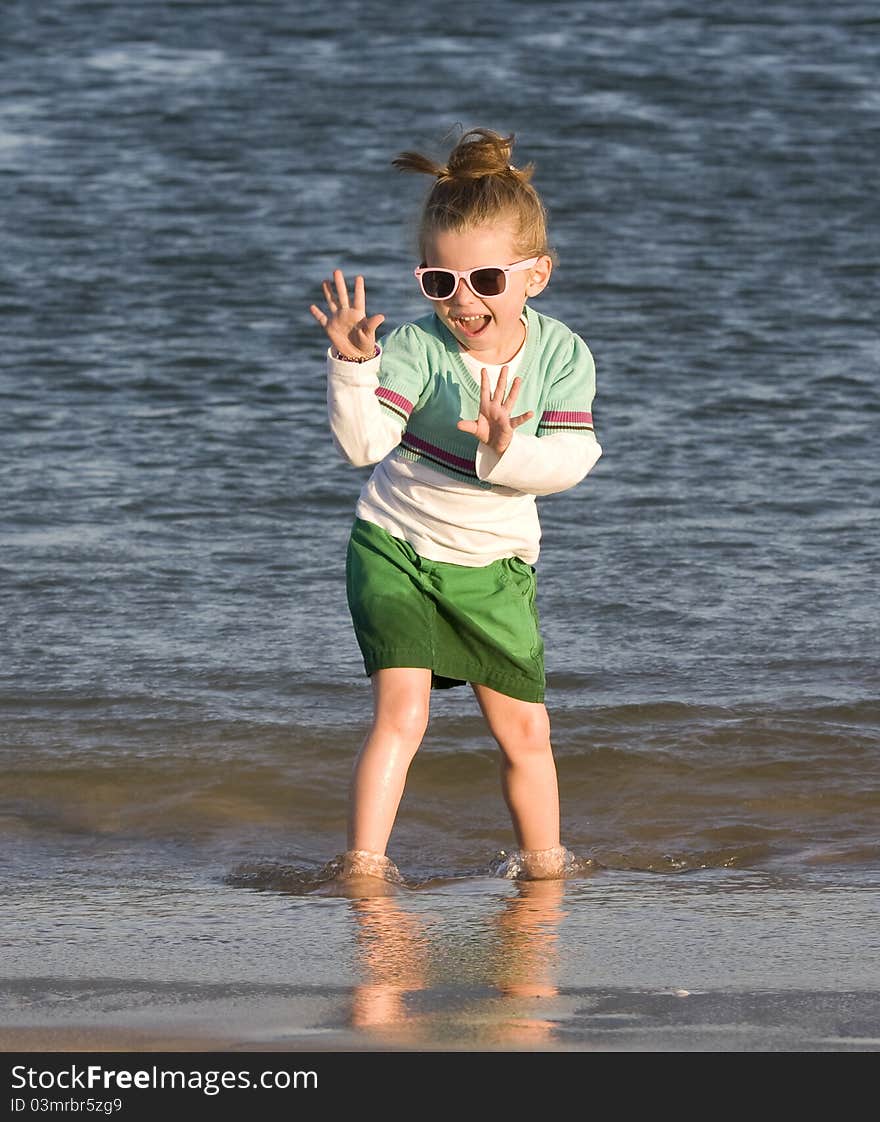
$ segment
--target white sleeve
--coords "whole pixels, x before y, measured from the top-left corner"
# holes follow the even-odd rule
[[[569,432],[552,433],[542,437],[518,433],[514,431],[509,447],[500,456],[486,444],[479,444],[476,460],[477,477],[484,481],[534,495],[547,495],[567,490],[581,481],[591,470],[602,454],[602,450],[593,433]]]
[[[335,446],[349,463],[358,468],[381,461],[401,441],[403,427],[390,412],[381,406],[375,392],[379,384],[380,355],[363,363],[355,363],[333,358],[332,350],[328,350],[327,365],[327,403],[330,426]]]

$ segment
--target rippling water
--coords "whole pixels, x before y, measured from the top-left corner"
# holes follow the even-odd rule
[[[517,132],[517,159],[535,161],[561,263],[537,308],[565,320],[588,340],[598,362],[597,429],[606,454],[581,487],[541,502],[544,541],[538,576],[567,843],[590,866],[678,871],[701,866],[827,868],[838,877],[876,873],[880,814],[877,636],[878,459],[876,454],[880,222],[875,166],[880,139],[880,24],[874,3],[488,3],[460,18],[416,4],[342,3],[324,11],[302,3],[7,3],[0,14],[0,484],[2,843],[17,877],[42,878],[99,854],[118,873],[177,861],[249,883],[303,885],[342,847],[349,766],[368,719],[369,695],[344,603],[343,550],[362,473],[335,458],[324,413],[323,343],[306,309],[333,265],[366,273],[370,306],[393,325],[423,310],[412,281],[413,225],[424,185],[395,174],[388,161],[405,146],[441,151],[455,122]],[[414,879],[484,871],[511,842],[493,751],[469,693],[436,697],[433,724],[412,773],[391,851]]]

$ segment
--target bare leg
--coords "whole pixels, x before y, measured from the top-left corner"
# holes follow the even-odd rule
[[[482,685],[473,684],[473,689],[489,727],[501,750],[501,778],[503,794],[511,815],[514,830],[523,854],[527,876],[560,876],[566,851],[560,846],[560,815],[557,777],[550,739],[549,717],[544,704],[525,702],[505,695]]]
[[[408,769],[427,729],[430,701],[431,670],[422,668],[390,668],[377,671],[371,677],[374,702],[374,721],[357,758],[351,782],[348,839],[348,849],[372,855],[384,855],[404,790]]]

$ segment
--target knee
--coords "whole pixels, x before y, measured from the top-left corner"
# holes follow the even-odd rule
[[[498,739],[503,752],[509,757],[537,757],[551,752],[549,716],[542,705],[522,710],[511,717],[505,724]]]
[[[374,717],[374,729],[379,730],[386,736],[390,735],[400,741],[418,746],[424,735],[428,724],[429,712],[427,703],[421,698],[400,698],[393,703],[381,706]]]

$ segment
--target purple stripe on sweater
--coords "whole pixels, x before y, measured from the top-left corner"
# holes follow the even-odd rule
[[[589,412],[557,410],[547,410],[542,415],[540,423],[561,423],[592,424],[592,414]]]
[[[401,409],[409,416],[413,408],[413,403],[400,394],[383,386],[380,386],[375,389],[376,396],[392,405],[394,405]]]
[[[464,469],[470,474],[476,474],[475,461],[451,453],[407,432],[404,437],[402,442],[405,446],[432,456],[450,465]]]

